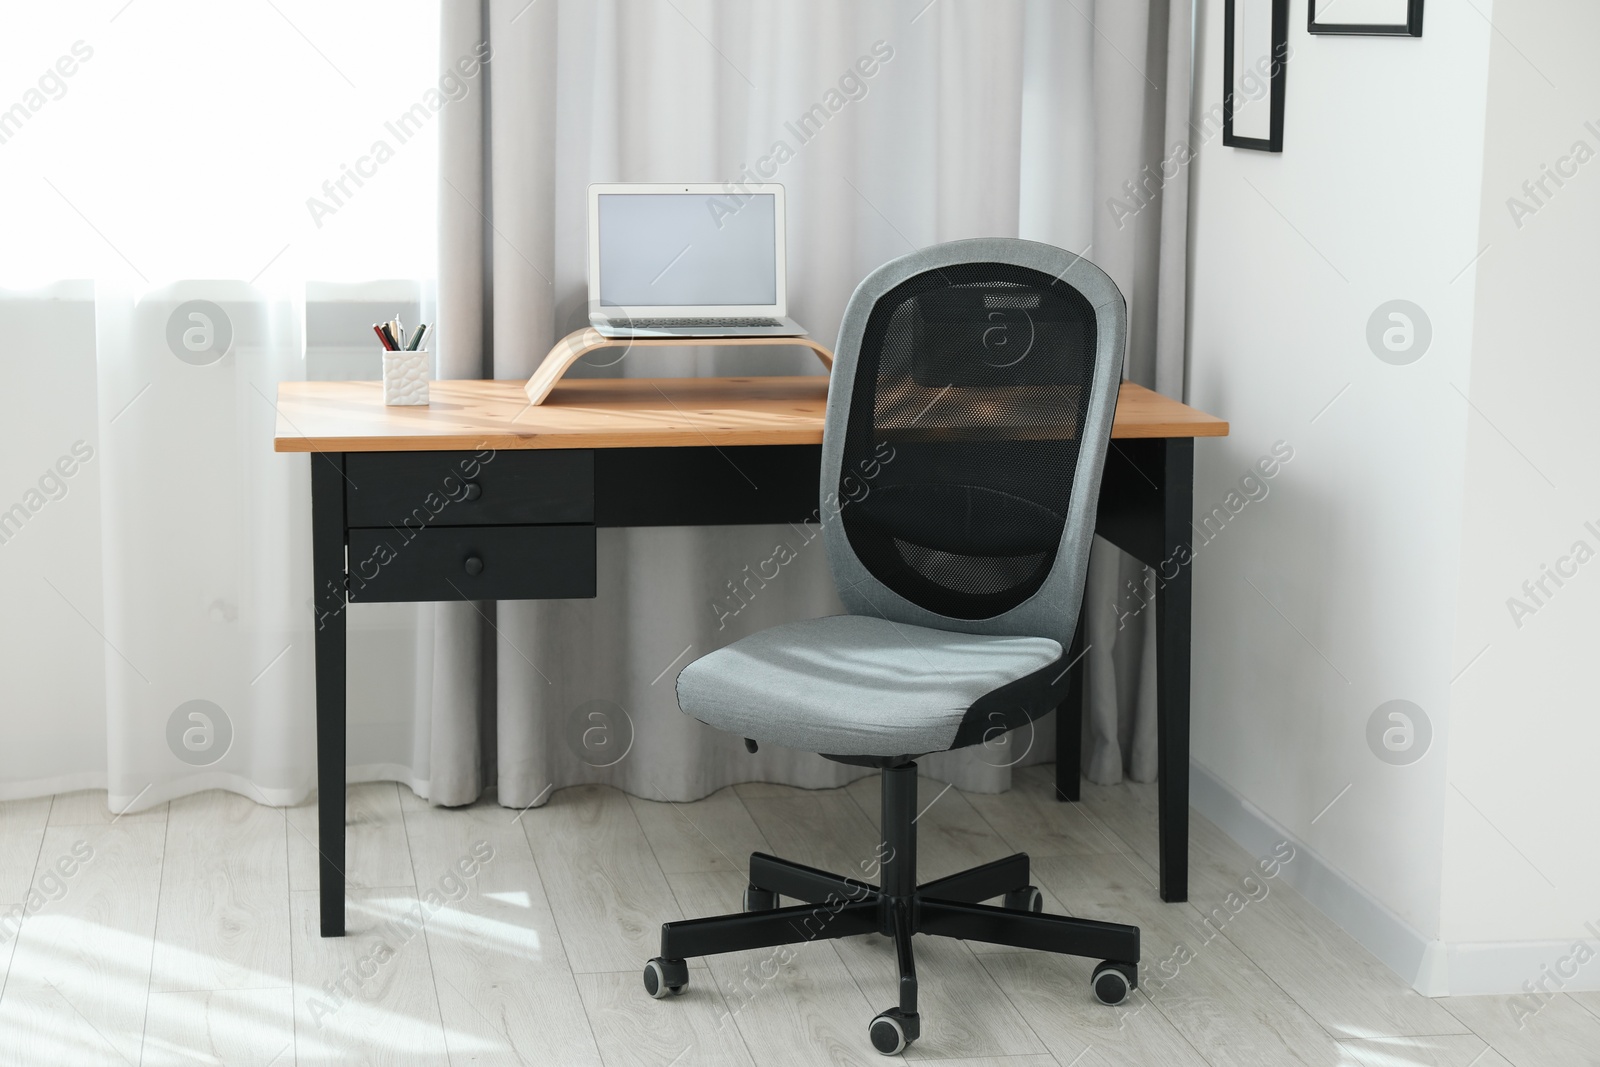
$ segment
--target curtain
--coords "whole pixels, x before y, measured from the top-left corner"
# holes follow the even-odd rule
[[[1161,0],[910,1],[891,5],[635,0],[490,0],[444,5],[441,62],[483,51],[486,92],[442,116],[439,185],[439,374],[525,379],[554,340],[587,322],[585,186],[594,181],[780,181],[787,187],[790,314],[830,345],[855,283],[879,263],[926,245],[971,236],[1025,236],[1083,253],[1107,270],[1129,298],[1131,379],[1182,396],[1187,171],[1164,163],[1188,137],[1191,8]],[[677,711],[672,682],[684,663],[767,625],[840,611],[820,549],[792,527],[609,529],[599,535],[599,597],[588,601],[431,606],[431,698],[414,731],[413,786],[437,804],[468,803],[493,782],[503,805],[529,806],[564,784],[603,780],[650,799],[691,799],[738,780],[773,780],[814,787],[840,784],[862,773],[809,754],[764,748],[758,755]],[[1086,596],[1089,683],[1084,770],[1097,782],[1155,776],[1152,611],[1127,619],[1123,602],[1142,569],[1108,544],[1097,542]],[[818,373],[810,355],[699,348],[604,356],[572,374],[644,376]],[[973,790],[1005,789],[1012,766],[1054,756],[1049,719],[994,746],[925,759],[927,772]],[[728,583],[785,544],[797,559],[730,617]]]
[[[307,586],[283,578],[307,573],[310,548],[309,480],[306,465],[272,453],[277,382],[302,376],[302,310],[296,292],[272,293],[236,281],[166,287],[134,297],[101,285],[95,294],[102,491],[102,572],[107,575],[104,620],[109,807],[126,811],[206,788],[228,788],[270,804],[290,804],[304,796],[314,753],[311,737],[312,658],[304,620]],[[173,774],[174,756],[187,774]]]
[[[0,800],[103,787],[112,811],[139,810],[201,789],[226,788],[267,804],[298,803],[315,788],[308,457],[273,453],[278,382],[309,377],[355,377],[376,365],[369,310],[349,293],[380,281],[386,315],[402,290],[413,317],[419,278],[435,270],[436,113],[458,89],[440,84],[437,0],[394,0],[379,7],[283,1],[277,4],[7,5],[0,26],[19,85],[1,130],[0,194],[8,208],[0,255],[0,362],[13,402],[0,428],[0,658],[7,740],[0,748]],[[370,694],[395,692],[393,665],[367,656],[353,670],[356,775],[410,776],[416,744],[392,706],[371,717]],[[369,613],[351,626],[357,647],[397,628],[395,617]],[[406,115],[417,129],[402,142],[388,125]],[[385,641],[390,658],[411,661],[410,650]]]

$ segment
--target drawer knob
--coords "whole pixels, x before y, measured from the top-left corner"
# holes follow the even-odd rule
[[[478,576],[483,572],[484,568],[483,560],[477,554],[467,557],[464,563],[464,571],[470,576]]]
[[[475,482],[466,482],[463,496],[464,500],[469,502],[479,499],[482,495],[482,490],[480,484]]]

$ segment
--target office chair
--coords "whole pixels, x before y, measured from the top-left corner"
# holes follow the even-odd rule
[[[857,286],[842,319],[825,419],[821,483],[823,544],[847,614],[781,625],[745,638],[690,663],[676,679],[681,710],[745,740],[817,752],[834,761],[882,769],[881,846],[864,871],[876,870],[878,885],[753,852],[742,913],[663,924],[661,954],[644,971],[645,990],[659,999],[687,987],[687,958],[875,932],[894,938],[900,975],[900,1003],[872,1019],[868,1034],[878,1052],[896,1054],[921,1034],[912,938],[921,933],[1097,958],[1091,989],[1101,1002],[1119,1004],[1137,984],[1139,930],[1132,926],[1043,914],[1024,853],[919,885],[916,880],[917,756],[988,743],[1054,709],[1065,697],[1070,647],[1083,592],[1099,488],[1120,383],[1126,332],[1126,303],[1112,280],[1093,264],[1056,247],[1014,239],[974,239],[934,246],[886,263]]]

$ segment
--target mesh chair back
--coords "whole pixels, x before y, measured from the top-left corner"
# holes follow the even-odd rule
[[[1089,262],[1052,246],[1011,239],[979,239],[936,246],[890,262],[863,281],[847,306],[835,355],[823,452],[824,538],[841,596],[849,611],[946,629],[1054,637],[1066,648],[1076,625],[1101,475],[1120,381],[1126,330],[1125,304],[1114,283]]]

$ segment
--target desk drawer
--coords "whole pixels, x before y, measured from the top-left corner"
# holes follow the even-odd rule
[[[350,529],[348,552],[349,599],[353,602],[384,602],[590,598],[596,595],[596,537],[593,525],[546,525],[538,526],[439,526],[416,531],[388,529]]]
[[[405,525],[417,530],[424,527],[537,523],[589,523],[593,521],[593,453],[587,450],[486,450],[479,452],[348,453],[346,457],[348,525],[352,527]]]

